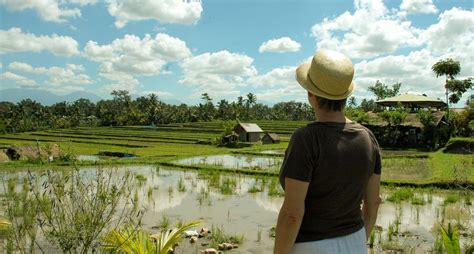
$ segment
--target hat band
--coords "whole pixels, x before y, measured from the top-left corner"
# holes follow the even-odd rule
[[[344,95],[347,91],[340,94],[334,94],[326,91],[320,87],[316,85],[316,83],[312,80],[310,74],[309,76],[309,72],[307,75],[308,79],[312,85],[316,87],[316,88],[329,95],[334,96],[339,96]]]

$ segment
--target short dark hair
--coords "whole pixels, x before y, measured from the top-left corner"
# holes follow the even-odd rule
[[[337,100],[331,100],[317,96],[316,95],[316,100],[319,107],[322,109],[329,111],[342,111],[345,107],[347,99]]]

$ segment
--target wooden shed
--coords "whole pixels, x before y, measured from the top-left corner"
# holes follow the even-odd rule
[[[263,131],[257,124],[251,123],[239,123],[239,124],[235,126],[234,131],[238,134],[239,138],[239,141],[248,142],[256,142],[260,141],[260,137],[263,132]]]
[[[275,144],[280,143],[280,136],[275,133],[266,133],[262,138],[262,143],[265,144]]]

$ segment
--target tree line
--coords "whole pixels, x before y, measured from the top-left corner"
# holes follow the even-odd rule
[[[73,102],[60,102],[49,106],[45,106],[28,98],[17,103],[5,102],[0,102],[0,133],[22,132],[53,128],[64,128],[94,126],[157,125],[175,123],[220,120],[240,120],[244,121],[253,120],[268,120],[309,121],[314,120],[314,114],[311,106],[307,103],[291,101],[287,102],[280,102],[270,106],[258,102],[255,94],[251,93],[237,97],[235,101],[230,101],[223,99],[216,102],[206,93],[202,93],[201,102],[197,105],[173,105],[165,103],[158,98],[155,94],[151,94],[133,99],[127,90],[116,90],[111,93],[112,99],[99,101],[94,103],[87,99],[79,99]],[[402,84],[396,83],[390,86],[378,81],[367,89],[374,94],[375,99],[364,99],[358,104],[355,97],[350,97],[347,101],[347,108],[346,113],[348,117],[361,123],[369,123],[367,112],[378,112],[383,119],[399,119],[392,124],[397,124],[406,114],[401,109],[387,110],[378,106],[375,101],[398,95]],[[433,65],[432,70],[438,76],[446,75],[446,103],[457,103],[465,92],[472,88],[472,78],[458,80],[454,77],[461,72],[459,62],[449,59],[439,61]],[[459,128],[461,135],[469,135],[474,127],[474,114],[471,100],[466,103],[467,110],[463,113],[448,115],[454,130],[455,135]]]
[[[0,132],[6,133],[32,131],[53,128],[63,128],[95,126],[157,125],[175,123],[220,120],[233,120],[237,119],[244,120],[286,120],[290,121],[303,120],[314,120],[314,114],[309,104],[295,101],[285,102],[280,102],[270,106],[257,102],[257,98],[253,93],[249,93],[245,96],[239,96],[236,101],[219,100],[216,104],[207,93],[202,94],[202,102],[197,105],[188,105],[184,104],[176,105],[164,103],[155,94],[151,94],[133,99],[127,90],[118,90],[111,93],[112,99],[99,101],[94,103],[87,99],[82,98],[72,102],[61,102],[48,106],[29,99],[25,99],[17,103],[5,102],[0,102]]]

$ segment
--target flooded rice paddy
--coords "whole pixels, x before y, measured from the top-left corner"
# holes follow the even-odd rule
[[[276,177],[262,177],[194,171],[173,170],[154,166],[125,166],[118,168],[117,174],[123,174],[129,170],[135,175],[132,186],[139,198],[140,204],[146,211],[143,219],[144,229],[155,232],[157,227],[165,223],[173,225],[178,221],[204,220],[201,226],[219,228],[228,234],[244,238],[240,247],[229,252],[234,253],[271,253],[273,246],[272,228],[275,226],[279,209],[283,201],[282,192]],[[377,251],[396,249],[405,252],[423,253],[432,249],[437,239],[436,226],[445,221],[450,221],[460,228],[461,247],[467,244],[473,244],[474,209],[470,199],[473,194],[459,191],[445,191],[430,189],[417,189],[384,187],[381,194],[383,201],[380,207],[375,238],[375,247]],[[271,163],[264,160],[248,161],[237,156],[224,157],[243,167],[267,165],[273,167]],[[204,248],[199,241],[194,244],[184,241],[177,249],[177,253],[195,253]],[[227,159],[221,162],[221,157],[206,156],[205,162],[217,164],[230,167],[236,165],[227,163]],[[0,173],[5,177],[25,177],[25,172],[11,173]],[[84,177],[92,177],[94,168],[82,168]],[[180,163],[200,162],[204,157],[195,157]]]
[[[174,163],[180,165],[197,165],[218,167],[230,169],[238,169],[257,170],[261,170],[273,172],[278,172],[280,168],[283,158],[259,157],[255,156],[233,155],[211,155],[209,156],[201,156],[188,158],[175,161]]]

